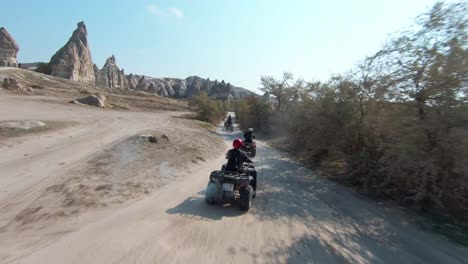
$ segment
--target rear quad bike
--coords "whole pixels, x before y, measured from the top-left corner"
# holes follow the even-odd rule
[[[233,126],[233,124],[226,121],[225,123],[224,121],[224,130],[229,132],[232,133],[234,131]]]
[[[256,156],[256,143],[254,142],[245,142],[244,140],[241,150],[245,152],[250,158],[252,158]]]
[[[231,203],[236,200],[239,200],[241,211],[247,211],[251,208],[254,191],[252,185],[253,177],[247,173],[240,173],[223,170],[216,170],[211,173],[209,182],[206,189],[205,196],[207,203],[212,204],[220,203],[221,204]],[[249,168],[251,169],[255,166],[248,164],[244,164],[245,170]]]

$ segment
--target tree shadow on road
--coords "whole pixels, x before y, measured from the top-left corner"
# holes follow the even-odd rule
[[[298,264],[307,263],[350,263],[332,248],[327,245],[317,236],[305,235],[294,240],[292,244],[287,244],[284,242],[270,242],[273,250],[269,249],[267,250],[263,249],[259,252],[254,252],[250,253],[252,259],[252,263],[300,263]]]
[[[261,221],[283,221],[287,224],[295,223],[306,227],[307,231],[297,238],[293,244],[287,245],[279,245],[273,250],[261,254],[270,258],[271,262],[302,263],[340,262],[363,263],[379,263],[388,261],[406,263],[419,263],[448,262],[463,262],[462,256],[456,256],[455,252],[459,251],[446,246],[443,240],[415,228],[404,214],[393,208],[382,207],[374,202],[361,197],[346,188],[328,180],[321,178],[299,164],[289,159],[283,153],[267,148],[261,148],[263,166],[259,166],[259,193],[257,197],[251,214]],[[426,254],[434,251],[438,254]],[[320,254],[324,249],[326,253]],[[255,259],[255,254],[251,255]]]
[[[190,218],[194,219],[207,220],[220,220],[224,217],[236,217],[242,215],[243,213],[239,208],[239,204],[235,202],[231,204],[225,205],[210,205],[206,202],[204,197],[189,197],[180,204],[173,208],[167,210],[166,212],[169,214],[178,214]],[[198,193],[202,193],[202,191]]]

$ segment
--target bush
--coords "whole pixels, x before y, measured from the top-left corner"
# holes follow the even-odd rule
[[[270,133],[270,122],[271,108],[269,104],[263,101],[259,98],[254,96],[249,96],[237,102],[235,106],[236,121],[237,121],[241,129],[245,130],[250,127],[254,128],[257,132]]]
[[[310,83],[306,89],[295,90],[296,94],[287,101],[287,107],[279,108],[269,117],[269,110],[264,109],[258,99],[252,98],[241,101],[235,109],[242,127],[258,126],[264,129],[270,126],[284,128],[280,136],[286,135],[291,152],[314,163],[330,160],[343,160],[346,165],[345,179],[354,184],[370,195],[387,197],[416,206],[424,210],[451,215],[468,222],[468,111],[466,95],[466,77],[467,33],[464,29],[467,25],[467,3],[444,4],[438,2],[428,13],[418,18],[417,25],[393,38],[377,53],[363,62],[358,68],[344,76],[336,76],[324,83]],[[277,80],[272,87],[282,87]]]
[[[43,73],[44,74],[51,75],[51,70],[52,72],[51,65],[48,63],[38,63],[38,65],[36,69],[35,68],[35,72]]]
[[[195,107],[195,111],[197,114],[197,116],[200,120],[212,123],[213,124],[217,124],[223,120],[227,113],[227,109],[226,105],[222,101],[216,100],[209,98],[206,92],[202,91],[200,94],[193,97],[190,102],[190,105]]]

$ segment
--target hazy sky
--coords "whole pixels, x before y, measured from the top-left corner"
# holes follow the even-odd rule
[[[19,62],[49,61],[51,56],[67,41],[79,21],[85,21],[88,31],[88,37],[94,62],[101,68],[108,56],[115,54],[119,68],[124,68],[126,73],[135,73],[158,77],[185,77],[194,75],[227,81],[254,90],[258,87],[261,74],[280,76],[284,70],[308,80],[326,80],[331,74],[345,72],[366,56],[376,52],[391,33],[413,22],[414,17],[430,8],[437,1],[431,0],[292,0],[285,1],[265,0],[172,0],[160,1],[134,0],[130,1],[104,0],[83,0],[75,1],[53,0],[0,0],[1,11],[0,26],[4,26],[20,45]]]

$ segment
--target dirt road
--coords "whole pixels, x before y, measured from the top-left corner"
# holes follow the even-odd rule
[[[0,243],[0,250],[11,252],[7,262],[18,263],[465,263],[468,258],[468,250],[440,236],[422,231],[404,214],[396,208],[385,208],[359,197],[346,188],[315,176],[313,172],[290,159],[284,154],[258,141],[258,155],[255,159],[259,173],[259,192],[253,203],[253,209],[247,213],[241,213],[237,206],[211,206],[206,204],[203,196],[209,173],[219,168],[224,161],[223,156],[192,166],[191,173],[182,180],[167,185],[148,197],[118,209],[89,213],[99,215],[98,220],[82,225],[52,241],[44,240],[42,244],[29,251],[18,251],[15,245],[31,238],[16,236]],[[64,166],[78,166],[93,151],[122,137],[152,126],[172,126],[168,113],[157,114],[105,111],[67,106],[57,106],[60,111],[43,109],[39,102],[28,100],[24,109],[42,109],[31,116],[31,111],[24,111],[24,118],[42,120],[48,117],[57,119],[66,117],[87,124],[62,130],[51,138],[39,136],[22,140],[19,145],[11,147],[15,151],[0,151],[0,190],[1,219],[2,226],[9,221],[28,203],[32,201],[40,188],[66,176]],[[5,98],[0,97],[0,112],[9,113],[13,109],[4,109]],[[222,134],[227,144],[236,134]],[[23,113],[20,107],[15,113],[17,120]],[[44,146],[55,146],[44,152]]]

